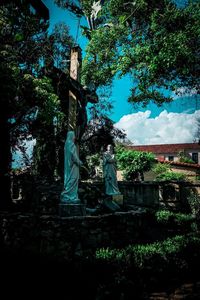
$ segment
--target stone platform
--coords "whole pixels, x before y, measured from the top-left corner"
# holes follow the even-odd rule
[[[61,203],[63,204],[59,204],[59,213],[60,217],[64,217],[77,216],[85,216],[86,214],[86,205],[84,204],[65,204]]]
[[[117,195],[112,195],[112,200],[118,204],[119,205],[123,205],[123,195],[121,194]]]
[[[103,206],[111,212],[120,211],[122,206],[123,206],[123,195],[119,194],[120,195],[110,195],[106,197],[103,201]]]

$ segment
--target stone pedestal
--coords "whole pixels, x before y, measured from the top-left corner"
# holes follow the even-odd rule
[[[116,202],[112,200],[112,196],[109,196],[103,200],[103,204],[107,211],[108,209],[111,213],[112,212],[120,211],[121,208],[120,207]]]
[[[86,205],[84,204],[65,204],[61,203],[63,204],[59,204],[59,213],[60,217],[64,217],[77,216],[82,216],[86,215]]]
[[[122,204],[123,206],[123,195],[121,194],[117,195],[112,195],[112,200],[117,203],[117,204],[121,206]]]

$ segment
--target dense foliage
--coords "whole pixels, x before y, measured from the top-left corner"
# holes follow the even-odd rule
[[[176,181],[184,181],[186,179],[186,175],[185,174],[172,171],[171,170],[170,166],[166,163],[158,163],[153,167],[152,171],[156,174],[156,180],[159,181],[165,181],[169,180]]]
[[[60,100],[57,94],[57,86],[53,85],[47,70],[55,64],[60,66],[62,62],[62,67],[66,70],[70,63],[66,60],[69,56],[69,46],[71,42],[67,27],[62,25],[57,25],[49,37],[47,30],[48,28],[48,21],[44,19],[36,12],[32,11],[27,1],[8,1],[8,3],[1,4],[0,9],[1,18],[0,25],[0,74],[1,88],[0,95],[2,100],[2,104],[0,114],[0,139],[5,142],[1,144],[1,156],[0,160],[1,178],[4,187],[3,190],[1,206],[4,207],[9,202],[10,196],[10,182],[9,175],[12,164],[12,151],[18,149],[22,150],[25,156],[25,142],[35,136],[43,149],[45,144],[51,147],[54,142],[51,138],[54,133],[53,120],[61,118]],[[43,134],[42,142],[40,143],[41,138],[41,134]],[[47,135],[50,138],[47,144]]]
[[[180,162],[189,163],[193,163],[194,164],[195,163],[192,159],[185,155],[183,151],[180,151],[178,154],[179,160]]]
[[[115,76],[121,77],[129,73],[133,80],[133,84],[129,101],[146,105],[151,100],[158,104],[173,100],[163,92],[163,88],[178,92],[194,89],[199,90],[199,71],[200,17],[200,5],[199,1],[190,1],[181,6],[174,1],[170,0],[164,0],[160,1],[152,0],[139,0],[126,2],[122,0],[115,0],[99,1],[100,8],[95,7],[93,1],[87,0],[78,1],[56,0],[57,4],[68,9],[80,16],[86,16],[89,28],[84,27],[83,29],[89,40],[83,65],[82,81],[86,84],[91,83],[96,87],[109,84]]]
[[[113,108],[112,104],[108,98],[109,92],[105,89],[101,89],[99,92],[99,102],[95,104],[90,104],[88,107],[88,121],[87,126],[81,140],[80,147],[80,153],[81,157],[90,170],[91,176],[95,174],[94,167],[98,167],[102,168],[101,164],[102,156],[103,158],[103,153],[106,149],[107,145],[110,144],[114,145],[116,140],[124,141],[126,136],[123,130],[118,129],[114,126],[114,122],[109,118],[109,114],[110,114]]]
[[[177,268],[181,259],[181,253],[183,253],[184,249],[189,247],[192,250],[192,246],[196,246],[200,247],[200,238],[193,233],[185,235],[178,235],[160,242],[155,242],[151,244],[141,245],[142,244],[131,245],[123,249],[100,248],[96,252],[96,258],[100,260],[105,261],[112,263],[117,262],[134,265],[139,269],[148,268],[148,266],[156,266],[156,262],[159,263],[160,268],[163,262],[163,267],[166,267],[166,264],[170,262],[176,264]],[[178,253],[180,256],[180,260],[178,258]],[[181,265],[178,267],[181,268]]]
[[[39,23],[37,16],[33,16],[28,6],[21,1],[18,5],[14,2],[0,6],[1,19],[0,26],[0,62],[0,79],[2,84],[0,94],[2,101],[0,116],[0,120],[1,124],[0,129],[0,139],[5,142],[1,144],[1,159],[0,163],[1,175],[1,181],[3,184],[1,207],[4,207],[10,198],[9,189],[10,182],[9,179],[9,173],[11,166],[11,157],[12,159],[10,144],[14,136],[17,138],[22,135],[21,130],[27,127],[23,125],[23,121],[27,120],[25,116],[32,112],[32,109],[35,105],[32,95],[33,89],[35,88],[32,75],[37,69],[37,63],[45,36],[44,33],[47,27],[44,22]],[[39,40],[39,42],[36,47],[36,40]],[[26,93],[28,89],[30,93]],[[13,144],[15,145],[15,140]]]
[[[189,195],[188,200],[189,205],[192,213],[199,221],[200,217],[200,195],[196,193],[191,193],[193,194]]]
[[[200,240],[198,230],[198,220],[193,216],[189,214],[178,213],[162,210],[155,212],[155,219],[160,230],[167,228],[167,236],[163,233],[157,241],[157,239],[152,242],[133,244],[120,248],[105,247],[96,250],[95,261],[108,272],[110,269],[109,278],[101,281],[105,284],[106,290],[117,289],[125,294],[129,295],[134,287],[134,293],[137,289],[142,290],[148,285],[150,286],[154,285],[155,290],[159,284],[166,283],[169,285],[169,278],[180,278],[193,273],[196,267],[200,251]],[[108,279],[112,277],[112,281]],[[130,284],[127,286],[127,281]],[[191,257],[191,250],[193,254]]]
[[[143,172],[149,171],[153,165],[154,163],[155,158],[153,154],[148,152],[144,152],[128,150],[123,147],[119,146],[116,153],[116,156],[120,171],[121,170],[123,170],[123,175],[126,180],[132,180],[137,179],[139,174],[143,174]]]
[[[193,216],[190,214],[177,213],[167,210],[158,210],[155,215],[158,222],[158,223],[167,224],[169,225],[174,223],[176,224],[183,225],[184,223],[194,221],[194,216]]]
[[[82,139],[84,150],[87,154],[93,154],[98,153],[101,151],[105,151],[107,145],[110,144],[114,144],[114,140],[118,138],[119,139],[123,140],[125,137],[125,133],[122,131],[114,127],[114,123],[111,119],[106,116],[102,116],[90,120],[88,123],[87,127]]]

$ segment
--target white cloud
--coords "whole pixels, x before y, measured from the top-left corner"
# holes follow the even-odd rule
[[[196,110],[193,114],[181,113],[176,113],[168,112],[165,110],[160,113],[161,114],[154,118],[150,117],[152,111],[148,110],[145,112],[139,112],[123,116],[115,125],[118,129],[124,129],[127,135],[127,138],[132,141],[135,145],[160,144],[183,143],[188,143],[193,142],[197,129],[197,118],[200,118],[200,110]]]

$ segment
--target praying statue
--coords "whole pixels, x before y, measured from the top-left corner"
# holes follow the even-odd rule
[[[82,166],[82,163],[78,156],[77,149],[75,143],[75,135],[74,131],[68,131],[67,136],[67,137],[64,148],[64,189],[62,193],[61,194],[61,203],[68,204],[79,204],[80,202],[79,198],[78,197],[78,191],[79,171],[79,167]]]
[[[104,192],[108,195],[117,195],[121,194],[118,187],[117,178],[116,171],[117,173],[116,166],[116,161],[114,157],[113,148],[112,144],[107,146],[107,150],[103,155],[103,173],[105,180],[105,184],[106,192]]]

